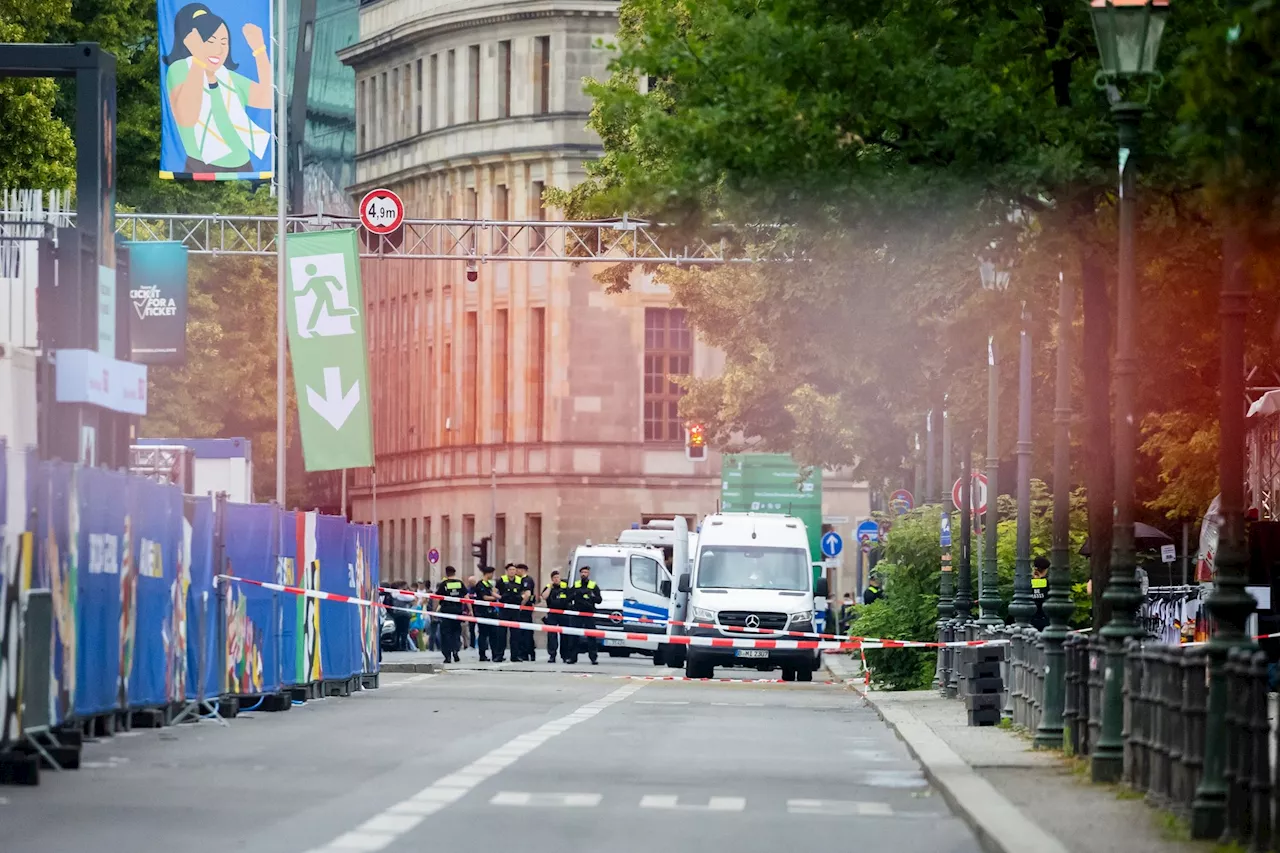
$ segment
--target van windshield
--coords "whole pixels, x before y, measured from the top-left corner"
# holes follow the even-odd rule
[[[625,556],[583,556],[577,558],[575,564],[572,575],[568,582],[573,583],[579,579],[579,571],[582,567],[589,566],[591,570],[591,578],[602,590],[619,591],[623,589],[623,582],[625,562]]]
[[[754,589],[808,591],[811,585],[812,573],[808,549],[795,548],[762,547],[708,546],[701,549],[697,571],[697,588]]]

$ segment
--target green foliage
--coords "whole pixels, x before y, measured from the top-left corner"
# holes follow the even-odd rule
[[[871,605],[861,607],[851,630],[857,635],[891,639],[929,641],[936,639],[937,605],[941,559],[938,537],[941,508],[927,505],[897,519],[886,544],[885,555],[876,567],[884,582],[885,597]],[[936,656],[933,652],[909,649],[866,650],[867,661],[875,685],[894,690],[924,689],[929,686],[936,664]]]
[[[67,189],[74,183],[74,150],[69,130],[53,115],[56,87],[52,80],[36,78],[0,78],[0,153],[0,189],[37,187]],[[38,42],[48,38],[53,27],[66,20],[70,10],[65,0],[33,0],[27,3],[16,0],[0,0],[0,42]]]
[[[1087,627],[1090,623],[1090,599],[1084,587],[1089,577],[1089,559],[1079,553],[1087,538],[1086,510],[1084,493],[1076,492],[1071,499],[1071,540],[1069,555],[1073,598],[1076,608],[1071,624],[1073,628]],[[1016,500],[1002,495],[999,506],[1001,517],[997,530],[997,561],[1002,618],[1008,618],[1007,607],[1012,598],[1016,565],[1017,541]],[[1030,550],[1032,560],[1038,556],[1051,557],[1053,518],[1053,503],[1051,494],[1043,482],[1033,479],[1031,483]]]

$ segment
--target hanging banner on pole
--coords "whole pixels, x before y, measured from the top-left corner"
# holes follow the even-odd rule
[[[373,466],[370,394],[356,230],[346,229],[288,235],[285,242],[287,269],[286,313],[305,465],[307,472]]]
[[[272,178],[274,153],[273,122],[273,64],[271,0],[210,0],[206,3],[157,0],[161,87],[161,139],[160,178],[179,180],[264,180]]]
[[[129,244],[130,271],[129,318],[131,360],[137,363],[179,365],[185,362],[185,354],[188,284],[188,256],[186,247],[180,242],[135,242]]]

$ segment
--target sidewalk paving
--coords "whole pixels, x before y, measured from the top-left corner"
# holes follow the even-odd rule
[[[1180,840],[1166,828],[1166,819],[1125,787],[1090,784],[1084,766],[1055,751],[1032,751],[1029,739],[1018,732],[997,727],[968,727],[963,704],[932,691],[897,692],[866,690],[859,660],[831,653],[823,658],[834,676],[851,684],[895,731],[921,763],[929,780],[973,830],[989,853],[1205,853],[1212,845]]]

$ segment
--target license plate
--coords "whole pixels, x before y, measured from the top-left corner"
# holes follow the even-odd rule
[[[764,659],[768,657],[768,650],[754,650],[740,649],[735,651],[736,657],[744,658]]]
[[[620,647],[624,645],[624,641],[619,639],[605,639],[602,644],[607,647]]]

